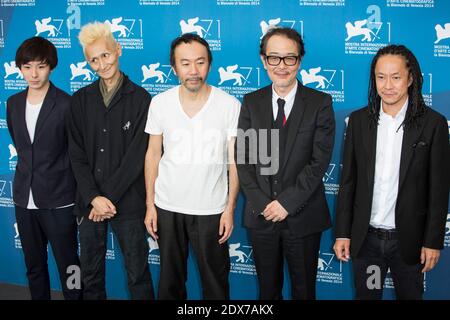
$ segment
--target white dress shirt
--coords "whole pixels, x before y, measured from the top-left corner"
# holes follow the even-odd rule
[[[284,112],[285,114],[286,120],[287,120],[291,111],[293,107],[294,102],[298,86],[298,82],[296,81],[295,80],[295,85],[291,90],[284,98],[279,96],[274,89],[273,84],[272,87],[272,104],[273,114],[273,118],[275,121],[277,116],[278,110],[278,105],[277,100],[280,98],[284,100],[285,100]]]
[[[395,210],[398,192],[401,154],[403,135],[403,128],[402,124],[404,120],[408,104],[408,99],[394,118],[384,112],[382,102],[380,109],[380,116],[377,131],[376,155],[374,181],[373,195],[370,225],[377,228],[391,229],[395,229]]]

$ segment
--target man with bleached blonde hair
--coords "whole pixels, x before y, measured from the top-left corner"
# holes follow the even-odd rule
[[[128,287],[131,299],[154,299],[153,288],[148,265],[148,247],[144,222],[146,207],[145,201],[144,160],[149,136],[144,131],[151,96],[141,87],[132,82],[119,68],[119,58],[123,51],[114,38],[107,24],[95,22],[84,26],[80,31],[79,38],[86,60],[99,77],[98,80],[74,93],[68,120],[69,142],[69,152],[78,190],[76,200],[75,212],[78,218],[81,251],[80,258],[85,299],[106,299],[105,280],[105,256],[107,248],[108,221],[118,241],[122,251],[128,278]]]

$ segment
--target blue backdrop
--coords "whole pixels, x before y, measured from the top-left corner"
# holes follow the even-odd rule
[[[109,21],[116,37],[124,48],[120,67],[135,82],[141,85],[153,95],[179,84],[169,64],[169,46],[172,39],[184,32],[196,32],[207,40],[212,47],[214,59],[208,82],[225,90],[240,99],[245,94],[269,83],[258,54],[259,40],[270,25],[288,26],[297,30],[304,36],[306,52],[298,77],[306,85],[329,93],[333,96],[337,127],[336,142],[332,160],[324,179],[329,206],[334,213],[336,195],[339,189],[339,177],[345,120],[351,111],[366,104],[370,61],[377,49],[389,43],[404,43],[418,56],[424,75],[423,93],[429,105],[450,118],[450,83],[447,78],[450,71],[450,1],[442,0],[241,0],[176,0],[170,1],[146,0],[0,0],[0,282],[26,284],[25,269],[19,236],[16,228],[12,197],[12,183],[17,157],[6,127],[6,101],[9,96],[25,88],[26,84],[14,63],[15,51],[23,40],[34,35],[44,36],[57,45],[60,63],[50,78],[56,85],[70,93],[92,82],[96,77],[85,63],[77,38],[80,26],[93,21]],[[257,299],[257,284],[251,246],[241,225],[243,202],[241,194],[236,212],[236,227],[229,242],[231,262],[231,299]],[[353,297],[352,278],[349,265],[338,262],[332,250],[333,241],[331,230],[323,234],[319,262],[317,283],[319,299],[349,299]],[[426,299],[450,299],[450,214],[448,214],[445,243],[440,262],[434,270],[426,275]],[[125,275],[119,248],[113,234],[109,232],[107,260],[107,290],[110,297],[127,298]],[[199,278],[194,261],[190,258],[188,287],[190,300],[201,298]],[[151,272],[156,286],[159,273],[158,245],[149,238]],[[52,288],[59,288],[59,281],[52,256],[50,262]],[[393,298],[392,279],[388,276],[385,293],[386,298]],[[289,286],[284,291],[289,297]]]

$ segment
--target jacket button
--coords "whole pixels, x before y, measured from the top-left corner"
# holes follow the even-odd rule
[[[100,152],[104,152],[104,151],[103,147],[101,150],[100,148]]]

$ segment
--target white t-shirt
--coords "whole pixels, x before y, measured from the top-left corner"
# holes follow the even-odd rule
[[[26,108],[25,115],[26,124],[30,139],[31,143],[33,143],[34,139],[35,132],[37,120],[43,103],[38,104],[34,105],[30,103],[27,100],[26,104]],[[34,201],[31,188],[30,187],[29,199],[27,207],[27,209],[38,209],[38,208],[34,202]]]
[[[180,85],[166,91],[154,97],[151,102],[145,132],[154,135],[162,135],[164,152],[159,165],[158,176],[155,182],[155,204],[159,207],[166,210],[180,213],[196,215],[208,215],[222,213],[226,206],[228,195],[227,169],[228,163],[228,157],[227,144],[228,140],[237,135],[237,127],[240,108],[240,101],[223,91],[215,87],[211,87],[211,91],[207,101],[200,111],[194,117],[189,118],[182,108],[179,98]]]

